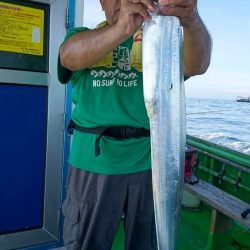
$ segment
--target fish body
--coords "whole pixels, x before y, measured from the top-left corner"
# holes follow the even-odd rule
[[[177,248],[178,221],[183,181],[185,156],[186,132],[185,97],[184,84],[182,66],[182,32],[179,19],[175,17],[165,16],[153,15],[151,21],[145,23],[143,31],[143,87],[145,103],[150,122],[151,146],[152,172],[153,193],[155,214],[158,250],[173,250]]]

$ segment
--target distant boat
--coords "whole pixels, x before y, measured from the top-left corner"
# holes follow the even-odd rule
[[[237,102],[249,102],[250,104],[250,97],[248,97],[238,96],[236,99]]]

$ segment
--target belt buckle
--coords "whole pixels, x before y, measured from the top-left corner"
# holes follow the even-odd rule
[[[126,136],[128,138],[133,138],[131,137],[138,138],[140,137],[140,129],[133,127],[127,127]]]
[[[142,133],[142,132],[141,128],[136,128],[136,138],[140,138]]]
[[[142,133],[141,129],[139,128],[128,127],[124,126],[126,127],[121,127],[121,138],[124,139],[131,138],[133,137],[137,138],[141,137]]]
[[[122,139],[126,138],[127,134],[126,131],[126,127],[121,127],[121,139]]]

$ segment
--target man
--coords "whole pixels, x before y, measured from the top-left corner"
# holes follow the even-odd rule
[[[61,47],[58,66],[58,78],[63,83],[71,81],[73,87],[72,98],[75,105],[72,115],[73,140],[69,162],[70,166],[68,177],[67,196],[63,206],[63,212],[65,216],[64,229],[64,241],[66,249],[101,250],[106,250],[110,249],[122,215],[124,213],[124,227],[126,236],[125,245],[125,250],[146,250],[157,249],[152,194],[149,125],[143,98],[141,49],[142,33],[141,27],[144,20],[150,20],[149,11],[156,11],[156,7],[151,0],[99,0],[106,15],[106,21],[93,30],[85,28],[75,28],[68,33]],[[174,15],[179,17],[184,30],[184,48],[183,59],[185,76],[191,76],[204,73],[208,67],[210,61],[211,41],[208,33],[197,12],[197,4],[195,0],[172,0],[170,5],[168,0],[163,0],[159,3],[161,15]]]

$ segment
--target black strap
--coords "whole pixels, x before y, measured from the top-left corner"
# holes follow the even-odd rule
[[[95,156],[101,155],[100,154],[100,140],[102,136],[107,136],[115,138],[119,140],[123,139],[132,138],[146,137],[150,136],[150,131],[146,129],[142,128],[138,128],[126,126],[120,126],[116,127],[114,126],[110,127],[106,127],[104,126],[91,128],[79,126],[71,119],[67,130],[69,134],[73,134],[73,130],[75,129],[79,131],[87,133],[97,134],[100,135],[96,138],[95,145]]]
[[[250,208],[248,209],[247,209],[243,212],[241,213],[241,217],[245,219],[248,215],[249,213],[250,215]]]
[[[150,131],[146,129],[142,128],[138,128],[126,126],[120,126],[118,127],[108,127],[103,133],[103,135],[119,139],[135,138],[146,137],[150,136]]]
[[[74,128],[75,129],[82,132],[96,134],[103,134],[104,131],[108,128],[110,127],[103,127],[105,126],[97,127],[93,128],[83,127],[79,125],[78,125],[71,119],[68,126],[67,130],[70,135],[74,134],[73,133]]]

